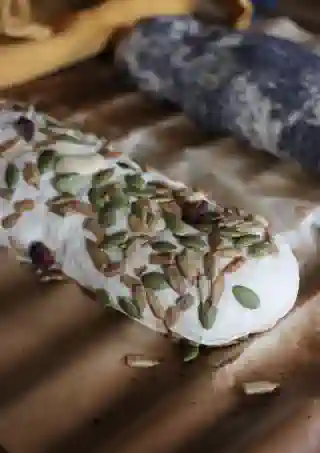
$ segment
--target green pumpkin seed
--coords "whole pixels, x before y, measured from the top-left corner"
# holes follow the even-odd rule
[[[131,207],[131,213],[138,218],[143,221],[145,217],[146,209],[148,208],[149,204],[148,200],[139,199],[139,200],[132,202]]]
[[[194,297],[190,294],[185,294],[181,296],[179,296],[176,300],[176,306],[183,312],[184,312],[188,310],[194,305],[195,301]]]
[[[8,189],[14,189],[16,186],[19,180],[19,177],[20,173],[16,165],[10,162],[11,163],[8,163],[5,173],[5,181]]]
[[[211,303],[217,307],[223,295],[225,288],[225,281],[224,274],[222,273],[218,275],[218,276],[215,280],[211,282],[210,291]]]
[[[206,244],[205,241],[199,236],[193,235],[191,236],[179,236],[178,238],[180,242],[184,247],[189,248],[196,250],[202,250],[205,246],[206,248]]]
[[[123,230],[110,235],[106,235],[103,240],[100,246],[104,249],[108,249],[114,247],[116,247],[122,244],[126,241],[128,234],[126,230]]]
[[[95,209],[97,211],[103,207],[105,203],[104,197],[102,193],[97,188],[93,187],[91,187],[88,192],[88,199],[90,203]]]
[[[144,288],[140,283],[139,285],[135,285],[132,289],[132,303],[137,309],[139,313],[139,317],[141,317],[145,309],[147,304],[147,300],[146,293]]]
[[[115,171],[114,168],[108,168],[103,170],[102,170],[97,173],[93,175],[92,180],[92,186],[96,188],[100,188],[104,185],[111,179],[114,174]]]
[[[136,318],[136,319],[140,318],[140,313],[139,308],[138,308],[133,304],[129,298],[125,297],[118,297],[118,303],[121,310],[130,317],[132,318]]]
[[[52,178],[51,183],[56,190],[61,193],[67,193],[72,195],[76,195],[84,186],[86,182],[86,177],[79,175],[75,173],[70,173],[68,174],[62,174],[56,175]]]
[[[146,289],[157,290],[155,291],[160,291],[168,288],[168,285],[166,280],[163,274],[159,272],[152,272],[142,275],[141,279]]]
[[[210,279],[215,276],[215,271],[216,263],[215,256],[211,253],[213,252],[209,252],[205,254],[203,258],[203,263],[204,273],[207,278]]]
[[[186,363],[192,362],[193,361],[200,356],[200,349],[199,345],[193,344],[189,342],[185,342],[187,343],[183,345],[182,349],[183,361]]]
[[[236,300],[245,308],[252,310],[258,309],[260,306],[260,299],[259,297],[254,291],[247,287],[240,285],[236,285],[238,286],[233,286],[232,291],[233,294]]]
[[[89,240],[91,239],[86,239],[85,241],[86,245],[86,249],[91,259],[93,264],[98,271],[101,272],[109,265],[109,261],[108,257],[98,246],[96,242]]]
[[[107,202],[109,203],[105,203],[101,209],[99,209],[98,214],[98,222],[102,227],[107,228],[112,227],[116,224],[117,220],[117,210],[113,207],[111,203]]]
[[[137,278],[127,274],[125,274],[120,277],[120,281],[128,288],[131,289],[137,286],[141,285],[141,283],[140,279]]]
[[[146,288],[146,290],[147,302],[151,312],[155,318],[163,320],[166,312],[165,309],[161,304],[160,300],[156,294],[150,289]]]
[[[238,238],[244,236],[244,233],[237,230],[237,228],[227,227],[225,227],[220,230],[220,234],[222,237],[229,238]]]
[[[131,190],[135,191],[136,190],[140,191],[144,186],[144,180],[142,176],[140,174],[136,173],[137,174],[129,174],[125,176],[125,182],[127,186],[128,189]]]
[[[104,289],[100,289],[96,291],[96,297],[98,302],[105,308],[110,307],[114,307],[115,305],[115,304],[112,298],[109,293],[105,290]]]
[[[249,256],[254,257],[262,257],[270,254],[272,250],[272,246],[273,245],[268,242],[261,241],[254,244],[252,244],[248,247],[247,252]]]
[[[128,206],[129,202],[128,196],[120,189],[117,189],[114,194],[110,197],[110,205],[111,203],[113,209],[120,209],[124,208]]]
[[[21,215],[19,212],[14,212],[6,217],[2,218],[2,227],[5,229],[10,229],[14,227],[18,221]]]
[[[46,149],[39,154],[37,161],[38,171],[39,169],[40,174],[44,174],[45,172],[52,171],[54,170],[55,164],[57,160],[57,152],[53,150],[47,149]]]
[[[163,266],[164,273],[166,280],[173,290],[177,292],[178,294],[183,295],[186,291],[187,289],[187,285],[185,280],[175,265],[171,265],[169,266]]]
[[[179,216],[172,212],[167,211],[164,208],[162,214],[167,228],[174,233],[178,233],[180,231],[184,228],[184,224]]]
[[[205,330],[209,330],[213,328],[217,315],[217,310],[216,306],[212,304],[211,299],[207,299],[204,303],[200,303],[198,309],[198,313],[199,321],[202,326]]]
[[[238,249],[243,249],[241,248],[247,247],[256,243],[260,241],[261,240],[260,236],[251,234],[249,234],[236,239],[234,239],[233,242],[234,246]]]
[[[151,245],[154,250],[160,253],[168,253],[172,252],[176,250],[176,246],[173,244],[167,241],[156,241],[158,242],[153,242]]]

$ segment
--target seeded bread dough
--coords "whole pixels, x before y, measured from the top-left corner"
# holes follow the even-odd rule
[[[93,136],[69,129],[42,114],[16,107],[4,105],[0,113],[0,143],[1,149],[0,172],[0,215],[1,219],[0,244],[11,247],[15,250],[19,259],[30,259],[30,245],[38,242],[43,243],[52,253],[56,262],[65,274],[96,294],[104,306],[110,306],[156,331],[165,333],[170,332],[199,344],[215,346],[228,344],[250,334],[267,330],[292,309],[296,300],[299,284],[298,264],[289,246],[278,237],[271,238],[265,219],[253,216],[234,208],[224,208],[206,200],[205,196],[150,170],[144,171],[126,156],[110,149],[106,142]]]

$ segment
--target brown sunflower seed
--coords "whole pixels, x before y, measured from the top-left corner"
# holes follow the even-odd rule
[[[234,258],[233,259],[233,260],[224,267],[224,273],[233,273],[238,271],[246,262],[246,261],[245,257],[239,256]]]
[[[24,200],[18,201],[14,203],[14,207],[15,211],[21,214],[22,213],[26,211],[30,211],[34,209],[35,204],[34,200],[30,199],[26,199]]]
[[[19,143],[20,139],[20,136],[19,138],[15,137],[15,138],[8,140],[0,145],[0,155],[8,151],[12,150],[12,149],[15,145]]]
[[[159,359],[149,358],[146,357],[141,355],[130,355],[132,354],[125,356],[125,361],[126,365],[132,368],[150,368],[158,365],[161,363]]]
[[[187,249],[184,249],[180,254],[176,256],[176,263],[180,272],[187,280],[191,281],[198,275],[199,271],[199,264],[194,253]]]
[[[147,299],[146,292],[144,288],[141,283],[132,287],[131,292],[132,290],[132,303],[135,305],[139,312],[139,316],[141,317],[147,305]]]
[[[86,245],[86,249],[91,259],[93,264],[98,271],[101,272],[105,270],[105,268],[109,266],[109,261],[108,257],[105,252],[104,252],[98,247],[97,243],[89,239],[85,240]]]
[[[116,247],[122,244],[126,241],[128,234],[126,230],[123,230],[109,235],[105,235],[105,236],[100,246],[104,249],[110,249],[108,248]]]
[[[131,289],[137,286],[141,285],[141,280],[135,277],[128,274],[125,274],[120,277],[120,281],[128,288]]]
[[[234,239],[234,242],[233,240],[234,245],[237,249],[241,249],[245,247],[247,247],[256,243],[260,241],[261,240],[260,236],[252,234],[247,234],[247,235]]]
[[[205,241],[199,236],[195,235],[191,235],[193,236],[179,236],[178,238],[180,242],[184,247],[189,248],[196,250],[202,250],[206,245]]]
[[[171,330],[177,323],[182,313],[178,306],[173,306],[171,307],[170,307],[166,310],[164,320],[164,324],[167,330]]]
[[[4,218],[2,218],[2,227],[5,229],[9,229],[14,227],[18,221],[21,215],[19,212],[15,212],[11,214]]]
[[[185,294],[181,296],[179,296],[176,300],[176,306],[183,312],[187,311],[194,305],[195,301],[194,297],[190,294]]]
[[[145,227],[146,229],[144,222],[140,221],[142,220],[140,219],[134,215],[130,214],[128,217],[128,224],[130,228],[133,233],[141,233],[145,232]]]

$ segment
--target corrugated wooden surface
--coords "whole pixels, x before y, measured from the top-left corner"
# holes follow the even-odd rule
[[[176,347],[163,338],[112,311],[104,312],[73,284],[40,285],[27,269],[20,267],[2,251],[0,265],[0,443],[11,453],[151,453],[187,453],[191,452],[240,453],[315,453],[320,451],[320,300],[317,296],[320,289],[319,268],[310,265],[303,279],[297,310],[271,332],[259,338],[234,362],[214,372],[218,358],[223,359],[224,351],[210,351],[194,364],[186,365],[179,361]],[[159,107],[122,84],[113,68],[102,60],[94,60],[64,72],[33,83],[6,95],[32,104],[72,124],[79,124],[86,130],[120,141],[138,156],[173,177],[184,176],[185,148],[201,149],[208,141],[186,119],[164,107]],[[154,369],[130,369],[123,364],[123,356],[129,353],[155,354],[164,358],[164,364]],[[239,388],[247,380],[272,380],[282,385],[273,395],[245,397]],[[279,164],[269,160],[269,169]]]

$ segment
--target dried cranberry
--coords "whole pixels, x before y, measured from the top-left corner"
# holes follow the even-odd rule
[[[20,116],[18,120],[15,121],[14,126],[17,132],[26,142],[30,142],[33,138],[35,133],[35,126],[33,121],[28,118],[24,116]]]
[[[29,255],[31,259],[33,265],[39,269],[45,270],[48,269],[55,264],[55,260],[53,255],[49,249],[41,242],[33,242],[29,247]]]

